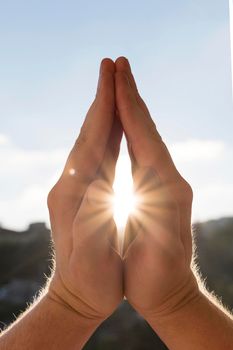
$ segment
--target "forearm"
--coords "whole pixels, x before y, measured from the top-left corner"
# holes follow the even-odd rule
[[[21,350],[32,349],[36,350],[47,349],[61,350],[68,349],[77,350],[82,348],[96,328],[97,328],[100,322],[96,320],[89,320],[82,316],[65,305],[53,300],[46,293],[42,299],[34,304],[34,306],[21,317],[11,326],[7,330],[3,332],[0,338],[0,348],[3,350]]]
[[[152,327],[165,343],[170,350],[186,350],[187,348],[190,350],[206,350],[233,349],[233,322],[232,317],[221,305],[216,302],[206,293],[200,291],[184,303],[170,314],[158,315],[148,319],[148,321]]]

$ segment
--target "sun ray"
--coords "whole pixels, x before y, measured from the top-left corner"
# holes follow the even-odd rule
[[[137,200],[133,190],[133,184],[131,172],[130,160],[127,155],[121,155],[119,158],[117,163],[115,179],[113,187],[115,194],[113,200],[114,214],[114,218],[118,228],[121,229],[125,226],[128,216],[134,212],[136,206]]]

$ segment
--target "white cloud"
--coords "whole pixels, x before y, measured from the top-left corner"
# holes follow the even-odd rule
[[[1,177],[4,176],[17,179],[20,183],[20,179],[25,177],[32,176],[32,181],[37,181],[41,178],[40,174],[46,170],[50,175],[56,168],[61,170],[65,162],[69,150],[65,149],[45,150],[41,151],[35,150],[29,150],[21,149],[9,144],[6,144],[7,147],[0,147],[0,155],[1,173]]]
[[[225,149],[225,145],[222,141],[210,140],[205,140],[191,139],[186,141],[174,143],[169,148],[173,157],[175,161],[182,162],[196,162],[215,159],[221,156]]]
[[[233,184],[215,183],[210,183],[203,187],[197,188],[194,192],[193,219],[200,221],[222,217],[227,216],[233,216]]]
[[[47,185],[43,186],[35,185],[29,185],[28,187],[23,189],[20,195],[4,200],[0,200],[0,211],[1,215],[0,220],[1,224],[9,228],[18,230],[19,229],[25,229],[31,222],[40,221],[45,222],[49,225],[48,215],[47,204],[47,195],[50,187]]]
[[[15,229],[24,229],[30,222],[37,221],[48,221],[47,207],[46,200],[48,192],[57,180],[63,168],[69,151],[65,149],[47,150],[41,151],[20,149],[9,143],[5,143],[4,147],[0,147],[0,162],[1,166],[0,179],[0,191],[1,195],[0,202],[0,221],[2,225]]]
[[[2,134],[0,134],[0,146],[4,146],[8,144],[9,144],[9,139],[6,135]]]
[[[233,216],[233,189],[232,174],[233,170],[232,165],[232,159],[233,153],[231,148],[223,142],[218,140],[204,140],[192,139],[186,141],[174,143],[169,148],[173,158],[181,173],[191,185],[194,193],[193,214],[193,221],[200,220],[200,221],[217,218],[224,216]]]
[[[46,200],[48,192],[55,183],[61,173],[69,151],[68,149],[60,149],[39,151],[37,150],[27,150],[18,148],[7,141],[3,147],[0,147],[0,162],[1,166],[0,179],[0,223],[5,226],[15,229],[24,229],[30,222],[37,221],[46,221],[48,224],[48,214]],[[217,167],[225,153],[229,152],[230,157],[233,156],[225,144],[220,141],[212,141],[195,139],[173,144],[169,147],[176,163],[180,163],[183,176],[190,175],[191,183],[194,190],[194,220],[204,220],[226,215],[233,215],[233,183],[231,183],[229,160],[224,161],[224,167],[225,173],[229,174],[229,181],[223,178],[221,173],[214,172],[217,177],[213,178],[213,166]],[[123,161],[123,172],[125,177],[129,175],[125,174],[126,167]],[[204,168],[203,162],[208,164]],[[118,173],[122,176],[122,170]]]

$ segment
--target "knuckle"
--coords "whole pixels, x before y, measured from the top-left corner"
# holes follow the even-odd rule
[[[193,199],[193,191],[191,186],[186,180],[182,179],[180,186],[180,198],[182,203],[188,203],[186,204],[192,203]]]
[[[184,194],[187,199],[187,200],[192,202],[193,198],[193,191],[191,185],[186,181],[184,181],[183,188]]]
[[[49,192],[47,196],[47,205],[49,209],[54,207],[54,205],[56,202],[57,195],[55,187],[55,185]]]
[[[80,133],[78,137],[75,142],[75,146],[73,147],[78,148],[84,144],[86,144],[88,140],[87,132],[86,131],[86,127],[82,126],[80,132]]]
[[[59,182],[57,182],[52,188],[49,192],[47,196],[47,205],[49,210],[53,210],[57,208],[61,200],[60,201],[60,197]]]
[[[157,127],[155,123],[151,117],[150,117],[148,121],[149,127],[148,129],[152,139],[156,142],[159,142],[164,149],[167,149],[166,145],[163,140],[159,132],[158,131]]]

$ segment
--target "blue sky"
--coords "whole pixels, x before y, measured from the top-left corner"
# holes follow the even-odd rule
[[[194,187],[194,220],[202,220],[233,214],[233,106],[232,102],[229,15],[229,3],[225,0],[170,1],[163,0],[143,1],[100,1],[96,2],[76,1],[0,1],[0,159],[1,163],[0,178],[0,223],[15,228],[23,228],[32,220],[47,220],[46,193],[55,180],[77,135],[86,112],[95,94],[99,62],[104,56],[115,58],[123,54],[130,59],[141,93],[148,105],[152,115],[180,170]]]

